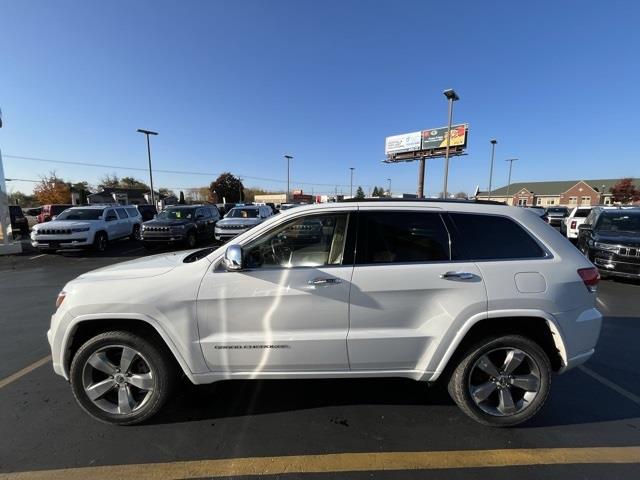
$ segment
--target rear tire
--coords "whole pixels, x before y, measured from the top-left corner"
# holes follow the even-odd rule
[[[451,397],[464,413],[477,422],[487,426],[506,427],[518,425],[530,419],[538,412],[545,402],[550,390],[551,364],[546,354],[536,342],[519,335],[507,335],[496,338],[487,338],[477,343],[466,351],[449,379],[448,388]]]
[[[141,228],[140,226],[136,224],[133,228],[132,233],[130,236],[130,240],[139,241],[141,238]]]
[[[96,232],[93,244],[93,249],[98,252],[103,252],[107,249],[108,243],[108,238],[105,232]]]
[[[153,339],[148,339],[126,331],[110,331],[95,336],[82,345],[73,358],[70,370],[70,380],[73,393],[81,408],[95,419],[109,424],[130,425],[141,423],[156,414],[168,399],[177,379],[175,364],[163,345]]]

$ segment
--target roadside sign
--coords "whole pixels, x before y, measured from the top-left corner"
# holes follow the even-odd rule
[[[435,149],[446,148],[447,144],[447,135],[448,127],[442,127],[423,131],[422,132],[422,150],[431,150]],[[451,126],[451,136],[450,147],[465,147],[467,139],[467,126],[463,124]]]
[[[390,154],[421,150],[422,132],[418,131],[405,134],[390,136],[385,138],[385,154],[389,155]]]

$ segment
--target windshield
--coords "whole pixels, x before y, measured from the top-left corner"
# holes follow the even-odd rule
[[[600,217],[597,228],[599,230],[633,232],[640,232],[640,212],[629,212],[627,213],[605,214]]]
[[[157,215],[157,219],[168,220],[176,220],[193,219],[195,216],[195,208],[171,208],[161,212],[161,213]]]
[[[547,208],[547,213],[558,213],[562,214],[566,213],[567,210],[564,208],[560,207],[556,207],[554,208]]]
[[[226,216],[226,218],[258,218],[258,209],[233,208]]]
[[[104,210],[98,208],[94,208],[88,209],[69,209],[59,214],[56,218],[56,220],[98,220],[102,215]]]

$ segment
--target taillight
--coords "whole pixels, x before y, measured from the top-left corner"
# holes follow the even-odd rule
[[[576,221],[572,221],[571,224],[570,228],[573,229],[575,229],[577,225],[577,222]]]
[[[58,295],[56,301],[55,306],[56,304],[56,309],[60,307],[61,303],[62,304],[66,297],[66,293],[65,291],[61,291]]]
[[[596,291],[598,283],[600,279],[600,275],[597,268],[593,267],[589,268],[585,268],[579,269],[576,271],[583,281],[587,289],[592,293]]]

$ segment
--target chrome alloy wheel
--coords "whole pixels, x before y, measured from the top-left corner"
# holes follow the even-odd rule
[[[517,414],[527,408],[538,394],[541,386],[541,372],[539,367],[532,357],[520,349],[504,347],[489,351],[477,359],[470,371],[468,388],[472,400],[481,410],[490,415],[503,417]]]
[[[149,363],[141,354],[129,346],[121,345],[110,345],[101,348],[93,353],[88,359],[83,367],[82,378],[83,387],[87,396],[99,409],[112,414],[129,414],[143,407],[150,398],[155,387],[155,380],[153,372]]]

